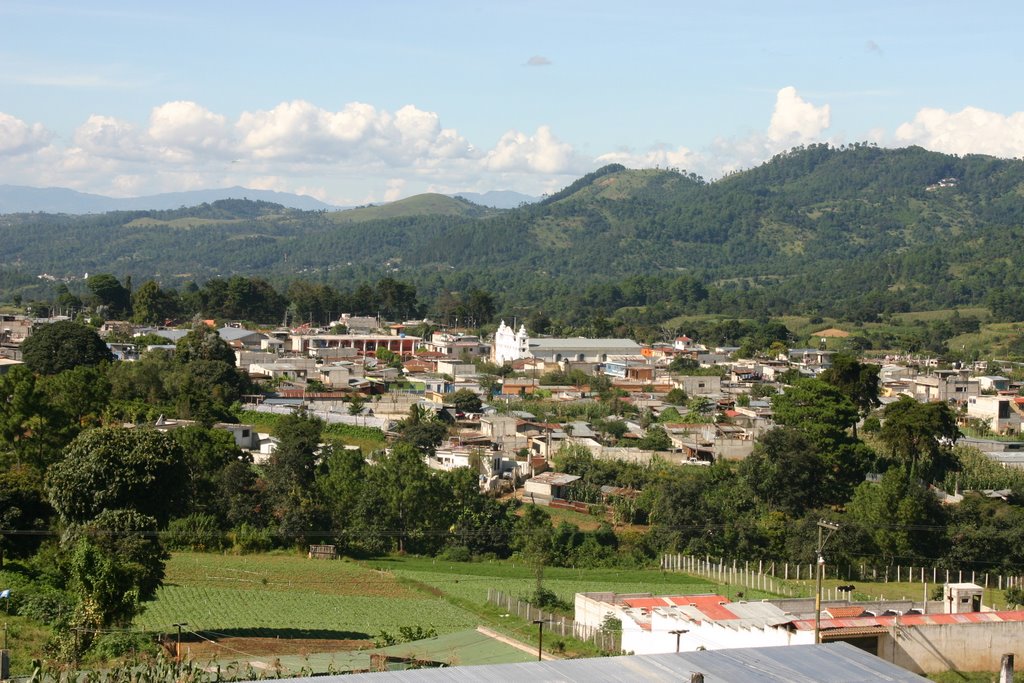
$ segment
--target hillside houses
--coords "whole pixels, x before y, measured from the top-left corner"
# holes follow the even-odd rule
[[[833,351],[796,347],[772,357],[735,359],[735,347],[707,345],[685,335],[647,345],[620,338],[605,339],[533,337],[522,324],[516,329],[502,322],[491,339],[459,330],[436,330],[424,338],[406,333],[412,323],[390,323],[344,315],[330,333],[307,326],[252,331],[234,323],[216,329],[235,353],[237,366],[275,391],[262,398],[266,409],[293,409],[300,405],[345,420],[352,400],[361,402],[358,414],[386,426],[404,418],[415,403],[439,412],[450,408],[451,397],[468,390],[486,404],[482,413],[466,416],[452,410],[453,434],[474,431],[490,450],[508,455],[525,452],[541,462],[523,469],[524,476],[542,468],[565,443],[585,448],[598,457],[643,461],[651,455],[639,446],[653,422],[662,425],[670,443],[662,457],[680,463],[742,460],[752,452],[756,439],[774,426],[770,395],[784,389],[781,377],[815,377],[832,365]],[[879,376],[882,402],[887,403],[906,395],[920,402],[944,402],[955,408],[963,424],[980,425],[995,435],[1020,434],[1024,403],[1015,396],[1019,387],[1006,376],[958,368],[946,369],[890,361],[882,364]],[[622,436],[612,437],[583,420],[549,423],[501,414],[514,402],[536,399],[580,411],[612,392],[624,412],[632,415]],[[163,337],[170,351],[189,330],[129,326],[123,322],[111,331]],[[12,326],[8,339],[28,334],[28,324],[6,315],[3,324]],[[499,377],[479,370],[477,363],[485,357],[505,367]],[[130,361],[140,350],[128,354],[130,344],[115,344],[126,351],[118,357]],[[673,371],[673,359],[686,359],[685,371]],[[571,377],[571,383],[551,384],[550,376]],[[674,394],[675,406],[665,399]]]

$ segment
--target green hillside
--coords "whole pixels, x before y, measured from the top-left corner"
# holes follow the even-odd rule
[[[751,317],[786,314],[823,315],[857,321],[903,311],[989,305],[999,319],[1024,319],[1016,292],[1024,283],[1024,250],[1015,248],[1024,234],[1024,162],[974,155],[958,157],[912,148],[890,150],[859,144],[843,148],[815,145],[781,154],[759,167],[712,182],[674,170],[629,170],[617,165],[601,168],[537,203],[501,212],[440,195],[422,195],[386,205],[332,213],[291,210],[263,202],[229,201],[174,211],[122,212],[90,216],[14,215],[0,217],[0,298],[44,291],[36,276],[79,277],[85,272],[110,272],[139,281],[156,276],[166,287],[236,274],[259,275],[282,287],[296,278],[344,286],[389,275],[415,285],[424,300],[475,288],[494,293],[501,310],[524,313],[541,311],[571,320],[625,311],[638,322],[656,322],[684,314],[721,313]]]
[[[331,213],[331,217],[338,223],[350,223],[422,216],[439,216],[482,217],[495,212],[496,210],[480,206],[459,197],[454,197],[433,193],[427,193],[380,205],[373,205]]]

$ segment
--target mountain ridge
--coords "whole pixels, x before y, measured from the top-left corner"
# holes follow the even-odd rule
[[[283,284],[296,279],[343,283],[389,276],[412,282],[428,296],[476,288],[497,293],[513,308],[592,310],[606,316],[626,306],[664,316],[684,308],[739,311],[751,315],[833,311],[858,320],[900,310],[976,305],[1024,286],[1024,251],[1012,248],[1024,235],[1024,161],[972,155],[957,157],[911,147],[891,150],[860,144],[839,148],[818,144],[781,154],[761,166],[711,182],[676,170],[631,170],[615,165],[599,169],[539,202],[508,210],[492,210],[441,195],[421,195],[388,205],[358,209],[358,214],[230,205],[168,213],[103,214],[88,216],[7,216],[0,220],[0,236],[7,248],[0,274],[25,286],[40,272],[58,276],[84,272],[110,272],[156,278],[171,286],[232,274],[258,275]]]

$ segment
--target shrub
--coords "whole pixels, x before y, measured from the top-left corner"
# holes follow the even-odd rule
[[[115,632],[104,634],[97,639],[92,648],[95,655],[102,660],[108,660],[119,659],[128,655],[135,656],[141,654],[156,656],[159,651],[159,647],[152,636],[144,633],[130,632]]]
[[[561,600],[554,591],[541,587],[536,590],[526,601],[536,607],[543,608],[569,610],[573,608],[567,601]]]
[[[1005,597],[1009,605],[1010,604],[1019,607],[1024,606],[1024,588],[1017,586],[1009,588],[1005,591]]]
[[[244,523],[228,534],[235,552],[242,554],[261,552],[269,550],[273,544],[273,540],[270,531],[266,529],[261,529]]]
[[[473,558],[471,551],[466,546],[452,546],[444,549],[439,556],[439,558],[445,561],[456,562],[470,562]]]
[[[196,551],[219,550],[225,546],[225,537],[215,517],[211,515],[195,513],[183,518],[172,520],[163,536],[164,542],[169,549],[176,550],[192,550]]]

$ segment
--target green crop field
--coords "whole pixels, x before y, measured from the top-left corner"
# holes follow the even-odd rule
[[[393,572],[396,576],[412,580],[436,589],[448,596],[475,604],[486,602],[489,587],[516,597],[526,597],[535,591],[536,583],[533,571],[529,566],[510,561],[458,563],[418,558],[388,558],[367,562],[371,566]],[[714,592],[733,594],[736,588],[716,585],[706,580],[677,573],[663,572],[656,569],[587,569],[547,568],[544,573],[544,587],[554,592],[560,599],[572,604],[575,593],[605,591],[624,593],[648,592],[655,594],[696,594]],[[768,597],[760,592],[747,590],[745,594],[752,598]]]
[[[434,627],[441,634],[475,626],[478,620],[471,614],[435,596],[404,585],[392,575],[346,561],[310,560],[298,554],[272,554],[237,556],[178,552],[168,563],[165,584],[135,623],[138,628],[169,631],[171,624],[184,621],[194,630],[215,632],[230,635],[333,638],[352,639],[371,638],[382,630],[393,631],[402,626]]]

